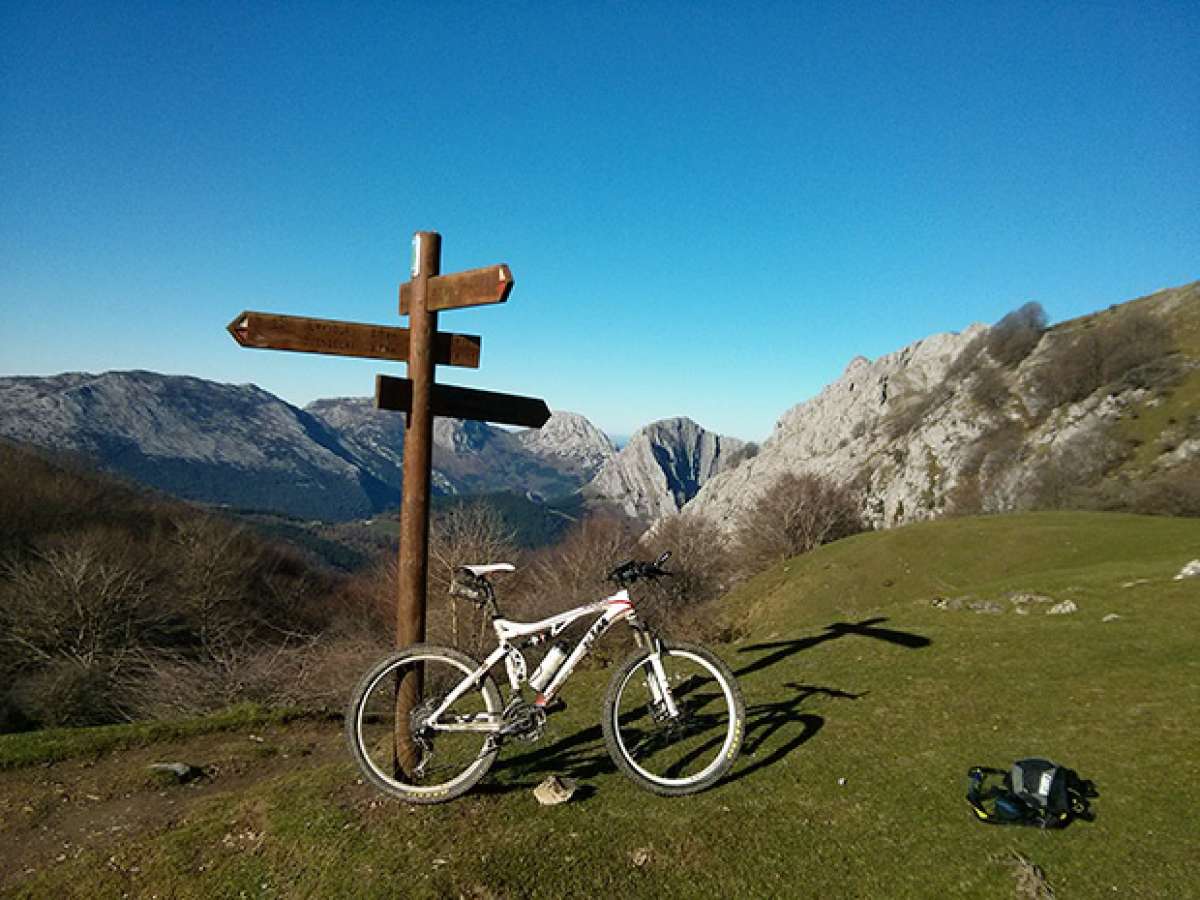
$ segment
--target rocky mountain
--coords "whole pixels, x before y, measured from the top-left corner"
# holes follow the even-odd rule
[[[707,481],[683,511],[731,531],[783,474],[812,473],[861,488],[866,518],[877,527],[940,516],[948,511],[995,512],[1065,503],[1086,493],[1094,505],[1122,508],[1157,484],[1170,491],[1174,475],[1200,467],[1200,284],[1166,290],[1048,330],[1016,314],[991,327],[976,324],[958,334],[937,334],[873,361],[857,356],[840,377],[815,397],[786,411],[757,456]]]
[[[509,491],[551,498],[571,493],[596,474],[603,462],[615,452],[607,438],[580,414],[556,411],[542,428],[511,432],[477,421],[437,418],[434,425],[433,482],[435,489],[446,494],[473,494]],[[398,490],[402,480],[404,418],[401,414],[377,410],[369,398],[323,399],[308,405],[305,410],[322,420],[351,449],[373,475]]]
[[[336,520],[367,516],[399,503],[405,417],[377,410],[366,398],[320,400],[301,410],[252,385],[225,385],[194,378],[135,371],[99,374],[72,373],[46,378],[26,377],[0,378],[0,438],[92,459],[104,469],[187,499],[245,509],[271,510],[305,518]],[[505,431],[482,423],[448,419],[435,420],[433,490],[445,494],[471,494],[507,491],[550,497],[572,493],[591,478],[614,451],[608,439],[581,416],[560,411],[544,427],[544,433]]]
[[[564,471],[570,472],[585,482],[593,478],[616,452],[613,442],[582,415],[569,412],[554,412],[547,423],[539,429],[528,429],[516,433],[519,443],[534,456],[553,462]]]
[[[695,496],[702,486],[719,473],[735,465],[748,455],[749,445],[738,439],[719,435],[706,430],[687,417],[677,417],[654,422],[637,431],[622,450],[607,461],[596,476],[583,490],[583,495],[592,503],[617,509],[627,516],[649,521],[677,511]]]
[[[133,371],[99,374],[72,373],[46,378],[0,378],[0,436],[39,447],[89,458],[107,470],[187,499],[242,508],[271,508],[301,517],[338,519],[364,515],[395,501],[392,489],[371,473],[323,421],[252,385],[225,385],[194,378]]]

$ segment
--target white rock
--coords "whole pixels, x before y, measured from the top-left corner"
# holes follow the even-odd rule
[[[203,775],[203,771],[199,768],[183,762],[171,762],[167,763],[152,763],[148,767],[151,771],[159,774],[172,776],[180,783],[190,781]]]
[[[1078,610],[1077,606],[1072,600],[1068,600],[1058,603],[1047,610],[1047,615],[1058,615],[1074,613]]]
[[[549,776],[534,789],[534,796],[542,806],[557,805],[568,801],[576,790],[577,782],[571,778],[560,776]]]
[[[960,334],[936,334],[871,362],[860,356],[851,361],[843,375],[813,398],[785,412],[757,456],[709,480],[685,509],[685,514],[704,517],[728,532],[736,529],[739,520],[783,474],[815,474],[845,484],[865,469],[870,472],[868,515],[876,526],[933,517],[948,490],[952,489],[970,442],[983,431],[985,424],[956,385],[949,385],[949,399],[929,412],[918,429],[892,439],[885,419],[944,383],[950,366],[965,346],[986,329],[976,324]]]
[[[1186,564],[1173,579],[1178,581],[1187,578],[1200,577],[1200,559],[1196,559]]]

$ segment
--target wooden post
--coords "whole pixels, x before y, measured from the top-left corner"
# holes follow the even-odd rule
[[[410,314],[411,341],[408,374],[412,384],[412,403],[406,422],[403,462],[403,492],[400,519],[399,580],[396,630],[396,642],[398,649],[425,639],[430,485],[432,465],[433,388],[435,368],[434,338],[437,328],[437,313],[427,309],[428,281],[440,273],[441,237],[435,232],[418,232],[415,238],[413,287]]]
[[[438,313],[427,309],[428,282],[440,272],[441,236],[434,232],[418,232],[414,238],[412,292],[410,311],[410,353],[407,367],[412,386],[411,410],[406,417],[400,521],[396,645],[400,649],[425,640],[426,620],[430,486],[432,466],[432,394],[435,371],[434,342]],[[400,679],[397,685],[394,730],[395,764],[402,774],[410,775],[419,761],[418,749],[412,742],[409,724],[410,712],[421,702],[423,691],[423,671],[419,666]]]

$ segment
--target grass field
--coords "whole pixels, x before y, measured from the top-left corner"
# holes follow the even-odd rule
[[[0,888],[6,896],[641,897],[1009,897],[1017,894],[1017,854],[1040,867],[1058,897],[1200,897],[1195,817],[1200,801],[1196,711],[1200,706],[1200,582],[1172,580],[1184,562],[1200,556],[1200,521],[1098,514],[1056,513],[943,521],[853,537],[782,565],[733,593],[724,606],[748,636],[719,650],[738,674],[746,698],[748,730],[744,753],[728,781],[697,797],[665,800],[641,791],[617,773],[605,754],[597,725],[606,671],[583,672],[568,685],[568,710],[551,719],[551,734],[540,745],[510,745],[485,785],[451,805],[417,808],[383,798],[358,783],[335,722],[263,716],[129,740],[47,737],[43,764],[30,737],[0,738]],[[1098,785],[1097,819],[1054,832],[979,824],[963,799],[966,770],[973,764],[1001,765],[1037,754],[1070,765]],[[540,808],[530,789],[552,773],[574,775],[585,787],[562,807]],[[179,759],[211,769],[212,777],[164,787],[147,776],[147,762]],[[1017,591],[1073,601],[1079,609],[1068,615],[1046,615],[1047,603],[1028,603],[1022,616],[1008,597]],[[1003,612],[975,612],[969,605],[990,602]]]

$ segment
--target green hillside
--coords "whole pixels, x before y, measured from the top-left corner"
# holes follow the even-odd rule
[[[567,686],[568,711],[551,719],[551,736],[539,746],[513,745],[482,788],[447,806],[415,809],[380,797],[358,782],[334,722],[255,719],[220,730],[104,752],[93,747],[54,765],[16,767],[0,774],[0,844],[5,847],[1,889],[13,896],[147,896],[710,897],[1018,897],[1018,855],[1041,867],[1058,897],[1183,897],[1200,895],[1193,813],[1200,804],[1195,718],[1200,702],[1200,659],[1194,649],[1200,614],[1200,582],[1172,580],[1184,563],[1200,556],[1200,520],[1056,513],[944,521],[858,536],[791,561],[745,585],[725,601],[725,613],[744,628],[742,641],[719,649],[738,674],[748,706],[746,748],[730,779],[707,794],[672,800],[645,794],[619,775],[605,757],[597,724],[606,672],[583,673]],[[1028,755],[1043,755],[1072,766],[1098,784],[1097,819],[1054,832],[979,825],[963,800],[966,770],[973,764],[1003,765]],[[528,790],[552,772],[580,777],[586,790],[564,806],[540,809]],[[210,767],[212,777],[168,788],[146,777],[148,762],[177,759]],[[1012,603],[1014,592],[1075,602],[1073,614],[1046,615],[1051,602]],[[0,738],[0,764],[30,747]]]
[[[1145,591],[1144,584],[1122,590],[1121,585],[1140,578],[1163,580],[1200,553],[1200,520],[1105,513],[1064,511],[1002,516],[942,519],[884,531],[865,533],[826,546],[778,566],[747,583],[727,598],[727,615],[757,633],[814,625],[826,619],[883,611],[908,616],[925,610],[935,598],[972,595],[975,599],[997,599],[1012,591],[1039,592],[1094,605],[1121,605]]]
[[[1105,318],[1133,312],[1157,312],[1169,327],[1179,369],[1178,379],[1139,403],[1120,423],[1118,432],[1135,450],[1116,473],[1136,477],[1150,472],[1163,453],[1172,450],[1185,440],[1200,435],[1200,281],[1132,301],[1091,317],[1102,324]]]

